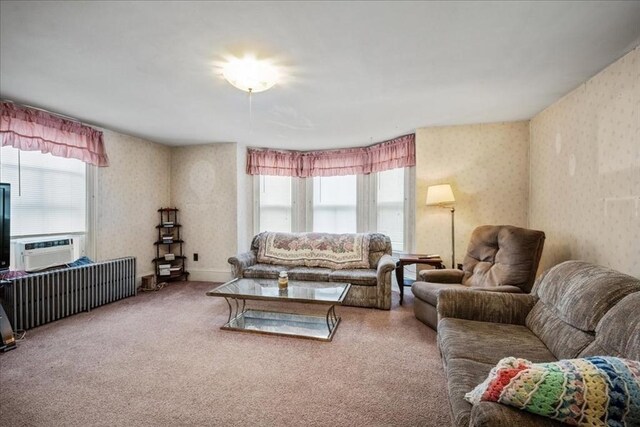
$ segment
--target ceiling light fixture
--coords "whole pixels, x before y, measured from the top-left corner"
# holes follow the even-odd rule
[[[254,55],[246,55],[242,58],[230,58],[226,64],[222,67],[222,75],[230,84],[239,89],[246,92],[253,93],[263,92],[271,88],[277,83],[279,76],[277,68],[269,60],[258,60]]]

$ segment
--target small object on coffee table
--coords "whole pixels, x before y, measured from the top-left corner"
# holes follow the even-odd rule
[[[426,264],[434,267],[437,269],[441,269],[445,268],[439,255],[435,254],[430,255],[428,254],[416,254],[400,253],[397,254],[398,260],[396,263],[396,277],[400,293],[400,306],[403,302],[404,292],[404,286],[410,286],[412,283],[405,283],[404,278],[404,266],[414,264]]]
[[[279,275],[278,284],[280,290],[284,290],[287,289],[288,285],[288,276],[286,271],[281,271]]]

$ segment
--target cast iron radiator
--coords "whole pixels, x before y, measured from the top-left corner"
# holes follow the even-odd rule
[[[14,330],[26,330],[112,302],[127,297],[136,295],[136,257],[126,257],[87,265],[31,274],[24,277],[10,279],[11,283],[3,286],[4,290],[3,305]]]

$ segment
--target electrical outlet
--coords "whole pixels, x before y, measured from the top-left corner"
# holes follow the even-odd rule
[[[198,254],[199,253],[194,253],[193,256],[193,261],[196,262],[197,262],[199,257]]]

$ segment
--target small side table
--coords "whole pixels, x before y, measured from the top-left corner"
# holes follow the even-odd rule
[[[430,265],[438,269],[443,269],[444,267],[441,257],[428,257],[428,255],[416,254],[408,254],[402,253],[397,255],[398,259],[396,263],[396,277],[400,292],[400,306],[403,302],[404,292],[404,287],[410,285],[405,285],[404,280],[404,266],[414,264],[423,264]]]

